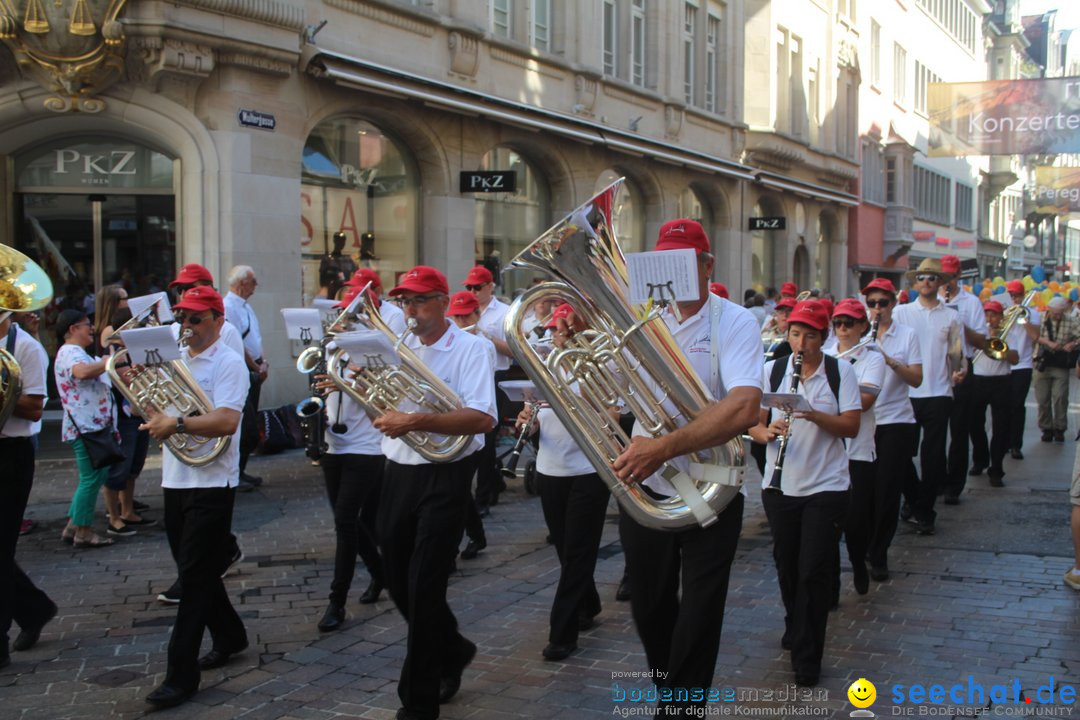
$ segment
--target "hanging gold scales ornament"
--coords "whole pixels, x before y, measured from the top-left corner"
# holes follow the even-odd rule
[[[0,39],[10,47],[23,74],[56,94],[45,100],[45,107],[56,112],[80,111],[97,112],[104,108],[105,102],[96,96],[122,76],[124,67],[122,54],[124,38],[123,27],[117,18],[127,0],[0,0]]]

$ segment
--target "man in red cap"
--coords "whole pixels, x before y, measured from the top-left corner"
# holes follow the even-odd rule
[[[446,600],[448,577],[463,533],[469,497],[469,486],[485,434],[497,421],[491,360],[482,338],[463,331],[446,318],[449,291],[445,277],[435,268],[419,265],[405,274],[389,296],[399,297],[412,331],[404,341],[433,374],[443,379],[460,400],[461,408],[442,412],[414,412],[388,411],[374,420],[375,427],[385,435],[381,445],[386,461],[377,525],[387,587],[395,604],[408,623],[407,650],[397,691],[403,706],[396,717],[404,719],[437,718],[440,704],[448,701],[459,689],[463,671],[475,656],[476,646],[459,634],[457,621]],[[446,462],[432,463],[401,439],[410,432],[473,436],[460,456]]]
[[[477,324],[477,331],[493,343],[497,352],[494,378],[501,417],[509,402],[498,386],[498,382],[507,378],[511,363],[512,354],[506,341],[503,322],[510,307],[494,296],[495,286],[493,275],[488,268],[479,265],[472,267],[463,283],[466,290],[474,294],[479,304],[480,319]],[[486,435],[484,447],[480,455],[476,481],[475,499],[482,517],[487,515],[489,506],[497,504],[499,493],[506,489],[496,457],[496,445],[498,437],[498,425]],[[462,553],[464,559],[474,558],[483,547],[471,540]]]
[[[888,579],[888,552],[897,527],[902,493],[909,477],[918,477],[912,461],[918,446],[918,428],[909,390],[922,384],[923,378],[922,350],[918,339],[911,327],[893,322],[893,312],[897,305],[897,290],[888,278],[876,278],[861,289],[871,322],[877,321],[877,346],[886,366],[883,384],[874,405],[875,447],[877,455],[873,510],[869,528],[866,553],[871,578],[880,582]]]
[[[967,371],[962,380],[954,386],[949,428],[950,436],[947,477],[943,489],[945,505],[959,504],[959,496],[965,486],[969,467],[969,448],[971,428],[973,393],[973,375],[971,371],[971,361],[976,351],[985,349],[987,332],[986,320],[981,301],[960,284],[961,263],[956,255],[946,255],[941,258],[942,271],[949,276],[940,291],[947,306],[956,310],[964,326],[963,353]]]
[[[1008,418],[1009,416],[1009,451],[1013,459],[1020,460],[1024,458],[1022,451],[1026,414],[1026,400],[1031,386],[1033,375],[1033,350],[1040,334],[1042,318],[1038,310],[1029,306],[1027,310],[1028,323],[1013,326],[1021,328],[1024,332],[1010,333],[1009,345],[1013,348],[1011,337],[1015,336],[1019,361],[1012,366]],[[1006,283],[1006,290],[1011,302],[1007,305],[1023,305],[1027,293],[1023,283],[1017,279]]]
[[[798,286],[793,282],[788,281],[781,285],[780,292],[781,297],[785,297],[796,298],[798,294]]]
[[[1002,358],[993,358],[986,352],[979,352],[973,360],[971,436],[973,449],[970,476],[979,476],[986,469],[991,487],[1003,487],[1003,460],[1008,448],[1009,419],[1008,414],[1011,369],[1019,360],[1019,356],[1013,344],[1022,328],[1014,325],[1008,337],[1001,338],[1009,344],[1009,349]],[[983,304],[988,329],[992,337],[1000,337],[1004,308],[1000,302],[992,300]],[[992,437],[988,445],[985,427],[985,416],[988,405],[991,411]]]
[[[708,527],[696,526],[673,532],[645,527],[623,512],[620,521],[620,534],[630,576],[632,614],[658,687],[678,688],[711,687],[718,650],[729,576],[741,526],[744,498],[737,494]],[[666,460],[680,467],[689,452],[718,446],[736,438],[757,422],[761,398],[761,345],[759,324],[748,310],[708,292],[714,261],[707,235],[699,222],[681,218],[662,225],[655,250],[693,249],[697,256],[699,295],[694,301],[677,303],[681,321],[668,311],[663,318],[688,360],[715,400],[692,422],[671,433],[652,439],[640,425],[634,427],[632,443],[611,466],[623,482],[644,484],[650,492],[669,497],[678,493],[668,481],[655,473]],[[560,321],[559,332],[572,330],[565,321]],[[699,703],[676,703],[672,710]]]
[[[357,270],[346,284],[350,287],[360,288],[371,282],[373,294],[373,299],[380,315],[390,329],[400,336],[406,330],[403,312],[394,302],[382,302],[383,288],[382,280],[379,275],[374,269],[364,267]]]
[[[709,288],[712,293],[724,299],[729,299],[730,295],[727,287],[723,283],[717,282],[711,283]]]
[[[180,358],[212,403],[209,413],[178,418],[161,412],[150,417],[140,426],[160,443],[176,433],[208,438],[231,437],[225,452],[202,466],[185,465],[169,449],[162,452],[162,483],[165,507],[165,525],[171,551],[176,561],[183,590],[168,650],[168,661],[164,682],[145,699],[157,708],[171,707],[187,700],[199,687],[200,671],[220,667],[249,646],[245,628],[230,601],[222,581],[222,569],[229,563],[228,550],[232,509],[239,473],[239,447],[237,435],[248,390],[248,373],[243,358],[221,341],[221,328],[225,324],[223,299],[212,287],[202,286],[190,289],[173,309],[187,339]],[[209,628],[213,647],[203,658],[198,656],[203,634]]]

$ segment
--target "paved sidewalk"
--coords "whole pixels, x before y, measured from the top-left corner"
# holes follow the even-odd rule
[[[984,477],[972,479],[959,507],[940,507],[937,536],[919,538],[902,523],[891,559],[892,578],[861,598],[854,593],[845,560],[840,610],[831,613],[822,686],[791,703],[793,676],[779,642],[783,624],[767,527],[756,488],[751,490],[731,583],[715,686],[733,689],[734,701],[709,706],[717,714],[753,717],[848,717],[847,687],[862,676],[877,685],[876,715],[920,714],[918,706],[894,706],[892,686],[964,683],[1019,685],[1024,695],[1019,703],[992,703],[990,715],[1036,710],[1048,716],[1069,706],[1039,704],[1036,692],[1040,685],[1080,685],[1080,594],[1064,586],[1061,578],[1071,559],[1067,490],[1075,443],[1040,444],[1029,407],[1027,460],[1007,462],[1006,488],[992,490]],[[355,600],[368,582],[364,569],[358,569],[345,630],[323,636],[314,628],[326,604],[333,561],[333,530],[318,471],[298,452],[252,459],[251,471],[266,478],[262,489],[237,497],[235,527],[248,558],[225,583],[247,626],[252,647],[224,669],[203,674],[203,689],[185,706],[160,713],[162,718],[392,718],[399,704],[395,691],[406,629],[389,601],[362,607]],[[75,551],[58,540],[73,483],[73,462],[55,445],[44,450],[28,514],[42,525],[20,541],[19,562],[61,607],[33,650],[13,654],[13,665],[0,673],[0,718],[136,718],[147,711],[143,698],[162,679],[166,644],[175,609],[154,600],[171,582],[175,573],[162,528],[153,528],[104,549]],[[525,494],[518,481],[485,522],[490,546],[474,561],[461,561],[450,585],[450,601],[465,634],[480,646],[457,697],[442,709],[445,718],[600,717],[651,707],[650,703],[616,702],[613,697],[647,690],[647,680],[615,675],[646,670],[627,604],[612,601],[623,564],[612,505],[596,574],[604,606],[598,627],[581,635],[581,650],[560,664],[541,660],[557,573],[556,553],[547,545],[538,499]],[[142,499],[161,517],[160,461],[152,461],[140,481]]]

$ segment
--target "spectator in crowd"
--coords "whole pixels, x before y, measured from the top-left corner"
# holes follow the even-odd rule
[[[245,361],[250,373],[250,383],[247,402],[244,408],[240,444],[240,480],[257,487],[262,484],[262,478],[245,473],[249,455],[258,445],[257,415],[261,385],[267,378],[269,365],[264,359],[260,328],[257,316],[248,301],[255,291],[258,283],[254,269],[246,265],[238,265],[231,269],[228,276],[230,290],[224,299],[226,319],[240,331],[243,342]]]
[[[1071,354],[1080,342],[1080,319],[1066,314],[1067,302],[1064,297],[1056,296],[1049,301],[1048,310],[1040,329],[1034,375],[1035,394],[1038,405],[1038,425],[1042,432],[1042,442],[1064,442],[1064,434],[1067,424],[1069,372],[1076,363]]]

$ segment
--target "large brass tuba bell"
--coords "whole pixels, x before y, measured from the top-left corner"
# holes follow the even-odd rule
[[[53,297],[53,286],[46,272],[28,257],[6,245],[0,245],[0,313],[35,311],[47,305]],[[15,408],[22,389],[21,370],[14,356],[0,345],[0,428],[7,422]]]
[[[647,527],[672,530],[699,524],[707,527],[738,494],[745,468],[744,447],[740,437],[721,446],[692,456],[688,475],[669,460],[659,473],[691,497],[673,496],[658,501],[639,486],[623,484],[609,466],[631,441],[606,411],[624,404],[650,435],[660,436],[687,424],[713,400],[708,390],[692,368],[659,313],[630,304],[626,263],[613,231],[612,210],[622,178],[558,222],[511,261],[513,267],[535,269],[554,279],[531,288],[513,302],[505,320],[506,340],[516,358],[628,514]],[[526,341],[527,331],[520,326],[527,308],[546,296],[570,304],[588,328],[575,334],[562,349],[555,349],[545,358]]]

